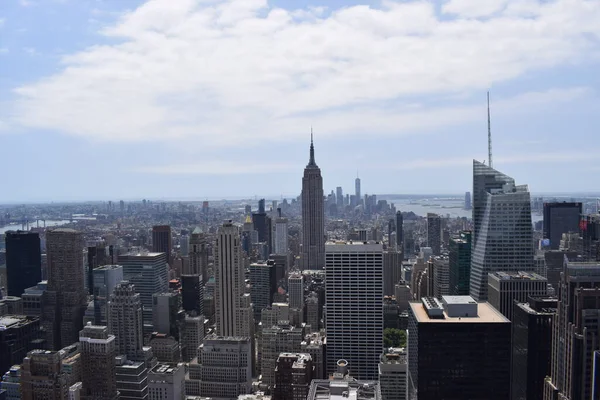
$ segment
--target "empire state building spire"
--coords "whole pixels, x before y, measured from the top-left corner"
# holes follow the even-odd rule
[[[317,167],[317,165],[315,161],[314,152],[313,136],[312,127],[311,128],[311,136],[310,153],[310,157],[309,161],[308,166],[313,167]]]

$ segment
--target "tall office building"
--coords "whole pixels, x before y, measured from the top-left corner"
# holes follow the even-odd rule
[[[278,212],[278,217],[275,221],[275,244],[274,253],[278,255],[288,255],[288,219],[282,217],[281,213],[281,209],[279,207]]]
[[[152,233],[152,253],[165,253],[168,261],[170,260],[172,253],[172,236],[171,227],[168,225],[160,225],[156,226],[153,226]]]
[[[396,220],[395,224],[396,228],[396,238],[397,250],[403,252],[401,253],[405,253],[404,250],[404,231],[403,233],[404,228],[402,212],[397,210],[396,215]]]
[[[186,315],[184,321],[181,337],[181,341],[182,358],[184,362],[189,362],[197,356],[198,347],[201,345],[205,336],[205,324],[204,326],[205,319],[203,315],[195,316]]]
[[[449,243],[449,290],[451,295],[468,295],[469,293],[471,258],[472,233],[469,231],[461,231],[458,236],[451,237]]]
[[[198,365],[199,395],[217,399],[234,399],[241,394],[252,393],[252,348],[249,338],[233,337],[219,337],[214,334],[206,337],[198,352]]]
[[[145,328],[147,333],[152,332],[152,312],[153,302],[152,297],[154,293],[163,293],[168,291],[168,270],[167,257],[166,253],[146,252],[132,252],[118,256],[118,264],[123,266],[124,279],[135,285],[135,291],[139,293],[141,302],[143,307],[143,316]]]
[[[188,270],[184,271],[185,274],[194,275],[200,275],[202,279],[202,283],[204,284],[209,280],[208,271],[208,253],[209,253],[207,236],[203,233],[201,229],[197,227],[194,230],[190,238],[189,249],[190,247],[189,256]]]
[[[381,388],[382,400],[407,400],[407,370],[408,356],[404,348],[388,348],[381,356],[379,367],[379,380]]]
[[[273,294],[277,291],[276,271],[274,263],[254,263],[249,265],[249,273],[251,288],[251,296],[254,313],[254,320],[259,321],[261,317],[261,313],[262,309],[267,308],[271,306]]]
[[[289,305],[291,309],[302,309],[304,304],[304,282],[302,274],[291,274],[288,278]]]
[[[512,323],[512,347],[511,390],[513,400],[543,400],[544,378],[550,375],[550,368],[552,341],[552,323],[556,313],[557,299],[547,297],[535,298],[529,297],[527,302],[515,304]]]
[[[43,338],[40,329],[40,323],[39,318],[20,315],[7,315],[5,316],[0,316],[0,371],[8,371],[11,366],[16,364],[20,364],[29,351],[40,347],[44,343],[39,339]]]
[[[181,290],[182,306],[183,310],[189,313],[194,313],[197,315],[203,315],[204,313],[203,305],[204,301],[204,289],[200,275],[182,275],[180,279],[182,288]]]
[[[41,279],[41,253],[40,238],[38,233],[18,231],[9,231],[5,233],[6,251],[7,292],[8,296],[21,296],[25,291],[25,289],[35,286]]]
[[[277,358],[275,370],[275,384],[273,394],[273,400],[305,400],[313,377],[314,368],[311,355],[303,353],[281,353]]]
[[[95,326],[96,325],[107,324],[107,312],[108,302],[113,290],[123,279],[123,270],[122,266],[116,265],[104,265],[94,269],[92,275],[92,284],[94,296],[93,302],[94,310],[93,318],[91,320]]]
[[[311,133],[310,157],[309,162],[304,171],[304,175],[302,181],[302,249],[301,260],[303,269],[323,269],[325,265],[325,225],[323,191],[323,182],[320,169],[315,162],[314,151],[314,147]]]
[[[472,209],[471,198],[471,194],[470,192],[466,192],[465,194],[464,209],[466,210],[470,210]]]
[[[173,292],[168,292],[164,293],[155,293],[153,296],[153,306],[152,310],[153,320],[153,332],[161,333],[172,336],[178,341],[180,338],[180,330],[183,324],[185,315],[181,307],[181,298],[179,293]]]
[[[272,254],[272,221],[270,217],[266,215],[265,204],[265,199],[261,199],[259,202],[258,212],[252,214],[252,218],[253,228],[258,234],[258,242],[264,243],[267,248],[267,254]]]
[[[117,385],[117,389],[119,392],[120,400],[148,400],[148,370],[145,362],[128,360],[126,356],[120,355],[115,358],[116,365],[115,368],[115,374]]]
[[[432,267],[431,274],[428,278],[431,278],[432,288],[431,292],[437,299],[441,300],[443,296],[450,295],[449,274],[449,258],[446,256],[437,256],[430,259],[430,262]]]
[[[125,355],[129,360],[140,361],[144,360],[143,342],[143,327],[142,306],[140,294],[136,293],[134,285],[127,282],[123,282],[116,287],[111,295],[108,307],[108,332],[115,336],[117,351],[118,355]]]
[[[342,210],[345,204],[344,203],[344,198],[343,191],[342,187],[339,187],[339,185],[336,189],[336,204],[338,208],[338,210]]]
[[[353,243],[327,243],[326,248],[326,307],[327,355],[327,373],[335,372],[337,360],[346,359],[351,363],[353,375],[360,379],[377,379],[379,360],[383,347],[383,246],[379,243]]]
[[[361,204],[361,181],[359,177],[357,175],[357,178],[355,180],[355,199],[356,203],[355,206]]]
[[[115,400],[119,398],[116,385],[116,379],[115,358],[117,354],[117,349],[114,335],[109,335],[107,327],[88,324],[80,333],[79,338],[79,349],[81,353],[82,375],[82,386],[81,393],[82,399],[99,400]]]
[[[276,326],[272,326],[267,328],[263,328],[261,340],[261,368],[262,382],[272,388],[275,383],[275,370],[277,359],[280,353],[285,352],[299,352],[304,336],[304,329],[295,327],[287,324],[287,321],[281,321]]]
[[[565,261],[558,289],[558,310],[553,323],[551,372],[545,383],[544,390],[544,400],[565,399],[591,399],[593,367],[592,359],[594,350],[599,349],[596,340],[600,334],[600,327],[598,323],[600,316],[600,262],[573,262]]]
[[[421,302],[411,302],[409,310],[408,333],[408,400],[468,399],[507,400],[510,396],[511,323],[499,312],[487,303],[477,303],[469,296],[444,296],[442,302],[432,297],[423,298]]]
[[[72,229],[65,229],[61,228],[46,232],[46,243],[49,275],[48,286],[43,298],[42,325],[47,334],[48,348],[57,350],[77,342],[79,338],[79,332],[83,326],[83,317],[87,304],[87,294],[84,287],[83,252],[83,241],[82,234]]]
[[[433,255],[441,255],[441,218],[439,215],[432,213],[427,213],[427,241],[428,245],[432,250]]]
[[[390,250],[392,251],[385,251],[383,255],[384,279],[384,296],[390,296],[394,294],[394,288],[397,283],[402,279],[402,254],[401,252]]]
[[[472,254],[470,285],[470,295],[477,301],[487,301],[487,274],[496,271],[519,271],[532,272],[534,268],[533,228],[531,218],[531,208],[530,195],[526,185],[515,186],[513,179],[481,163],[474,161],[474,242]]]
[[[253,323],[250,295],[245,292],[245,259],[242,253],[239,228],[230,221],[226,221],[218,230],[214,252],[215,264],[215,277],[216,287],[215,292],[217,333],[221,336],[234,336],[251,337],[251,330]]]
[[[563,234],[573,232],[579,233],[579,225],[582,213],[582,203],[578,202],[564,202],[560,203],[544,203],[543,208],[543,236],[550,241],[549,247],[554,250],[558,250],[560,246],[560,242]]]
[[[489,303],[504,315],[508,319],[512,321],[513,317],[514,301],[521,303],[526,301],[529,296],[537,297],[547,295],[547,290],[548,282],[545,278],[535,273],[523,272],[510,272],[498,271],[488,274],[488,299]]]
[[[26,400],[46,399],[59,400],[65,400],[69,398],[69,373],[64,371],[62,361],[61,352],[57,351],[37,350],[31,350],[23,360],[21,371],[21,399]]]

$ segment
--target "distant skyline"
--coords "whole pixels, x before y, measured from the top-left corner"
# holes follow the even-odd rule
[[[491,89],[494,168],[514,178],[517,184],[528,184],[531,193],[594,193],[598,170],[596,136],[600,81],[600,2],[580,0],[432,0],[428,1],[280,0],[152,0],[4,0],[0,6],[0,159],[3,167],[0,203],[134,199],[211,199],[280,193],[287,197],[299,195],[312,126],[326,194],[338,186],[353,194],[357,169],[362,182],[362,193],[460,194],[472,190],[472,159],[487,159],[486,90]]]

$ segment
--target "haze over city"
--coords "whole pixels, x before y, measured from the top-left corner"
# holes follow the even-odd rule
[[[0,4],[0,146],[3,164],[16,172],[5,174],[0,202],[170,198],[217,198],[271,195],[296,196],[312,125],[326,192],[340,185],[350,188],[358,170],[365,193],[461,193],[471,189],[471,159],[487,159],[486,90],[491,90],[494,165],[529,186],[533,193],[591,192],[588,184],[598,172],[594,132],[598,106],[598,67],[600,2],[577,0],[538,1],[476,0],[424,1],[330,1],[326,2],[246,0],[216,1],[134,1],[8,0]]]

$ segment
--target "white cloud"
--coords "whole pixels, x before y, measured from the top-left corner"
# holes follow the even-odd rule
[[[575,64],[598,54],[598,43],[591,38],[600,38],[600,2],[573,0],[534,3],[537,8],[517,9],[509,7],[485,20],[437,17],[433,3],[424,1],[406,2],[386,0],[380,9],[357,5],[326,13],[322,7],[289,11],[269,6],[267,0],[153,0],[124,15],[101,33],[117,40],[119,44],[94,46],[63,58],[61,72],[15,89],[15,123],[28,127],[49,129],[97,140],[132,141],[183,138],[202,146],[240,143],[250,137],[286,140],[305,134],[311,122],[324,135],[335,135],[366,128],[375,132],[390,133],[436,127],[481,117],[480,109],[460,100],[432,108],[424,101],[413,107],[416,98],[457,98],[530,73],[568,63]],[[564,94],[576,97],[585,94],[585,89],[552,89],[520,98],[515,104],[546,104],[551,101],[564,101]],[[455,1],[445,4],[445,11],[466,15]],[[476,2],[501,4],[496,0],[462,2],[464,8]],[[520,108],[506,103],[505,108],[517,113]],[[535,11],[536,19],[528,18]]]
[[[288,172],[292,170],[297,170],[298,165],[277,163],[269,164],[245,164],[239,163],[235,164],[230,162],[206,160],[200,163],[188,164],[179,164],[152,166],[147,166],[137,167],[131,170],[132,172],[165,175],[232,175],[249,174],[283,172]]]
[[[461,17],[470,18],[475,18],[488,16],[502,10],[510,0],[450,0],[441,6],[444,13],[455,14]]]

